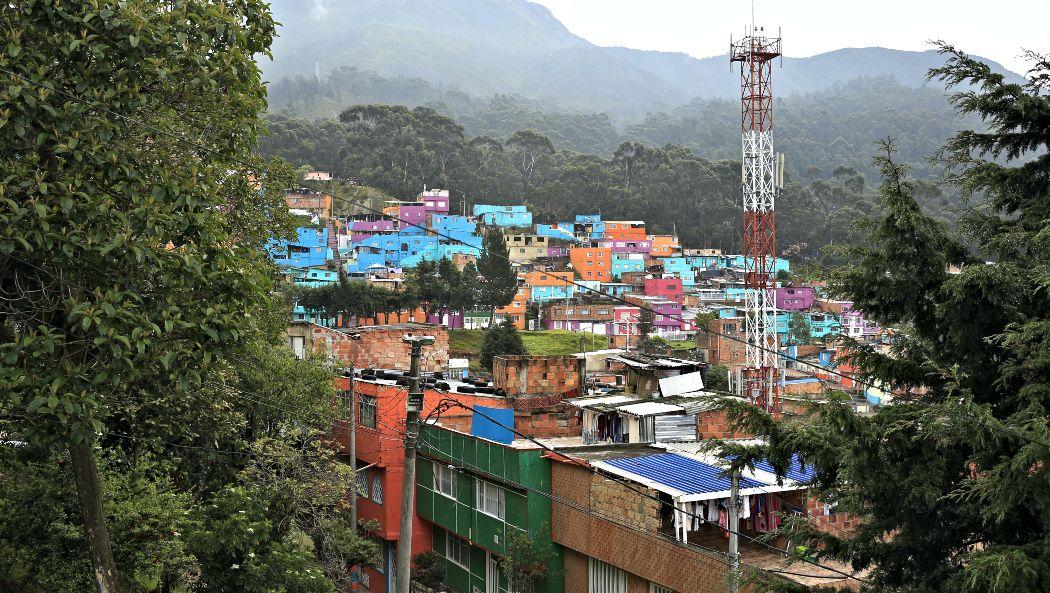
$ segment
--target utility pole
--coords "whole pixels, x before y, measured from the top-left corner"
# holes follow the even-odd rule
[[[357,478],[356,451],[356,407],[357,407],[354,376],[354,367],[352,362],[349,367],[344,370],[344,376],[348,379],[349,395],[350,403],[348,413],[349,437],[348,435],[349,446],[350,468],[355,479],[354,490],[354,494],[351,498],[350,516],[352,528],[356,534],[358,525],[357,514],[357,499],[359,495]]]
[[[411,577],[411,561],[412,527],[414,512],[414,504],[417,440],[419,432],[419,419],[423,406],[423,394],[420,388],[419,370],[422,346],[435,343],[435,338],[431,336],[418,336],[406,335],[401,339],[411,347],[409,390],[406,406],[405,454],[404,458],[400,526],[396,566],[396,593],[409,593]]]
[[[729,500],[728,519],[729,541],[729,555],[728,593],[739,593],[739,568],[740,564],[738,535],[739,529],[738,503],[739,495],[739,472],[734,470],[731,475],[731,495]]]

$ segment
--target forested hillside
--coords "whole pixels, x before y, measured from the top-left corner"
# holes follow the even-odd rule
[[[610,157],[622,141],[636,141],[650,146],[681,145],[708,159],[736,159],[739,152],[739,103],[726,99],[697,99],[677,109],[652,112],[620,133],[606,114],[567,111],[551,101],[532,101],[519,96],[498,95],[484,101],[460,92],[439,88],[419,78],[387,78],[355,68],[343,68],[320,81],[310,78],[287,79],[269,88],[272,109],[301,117],[321,119],[334,118],[350,104],[399,104],[411,107],[427,106],[456,119],[470,136],[489,136],[504,141],[518,130],[531,129],[548,137],[556,148]],[[981,127],[975,116],[961,117],[954,112],[941,89],[933,87],[913,88],[885,78],[860,78],[835,84],[824,90],[778,98],[776,108],[776,147],[787,155],[787,170],[802,180],[818,179],[843,163],[874,177],[870,151],[873,140],[890,137],[898,139],[900,160],[912,164],[916,176],[926,178],[936,175],[926,160],[958,129]]]
[[[463,203],[527,203],[540,221],[553,222],[584,213],[600,213],[608,219],[645,219],[653,232],[677,231],[687,246],[711,246],[738,251],[740,227],[739,160],[704,159],[688,147],[670,144],[658,148],[635,142],[622,142],[611,156],[584,153],[556,147],[548,136],[524,129],[505,137],[472,136],[461,124],[432,108],[358,104],[342,112],[339,120],[311,121],[280,114],[269,115],[270,134],[264,138],[259,150],[266,155],[283,157],[296,164],[334,170],[399,197],[413,197],[423,186],[448,188],[453,193],[455,210]],[[822,247],[844,243],[855,220],[878,210],[864,174],[851,167],[835,165],[830,156],[802,182],[790,174],[778,206],[778,235],[782,252],[791,257],[816,258]],[[955,204],[931,185],[921,184],[917,191],[925,205],[942,218],[953,220]]]
[[[286,77],[310,76],[319,71],[323,80],[340,67],[354,67],[373,71],[387,78],[405,77],[422,79],[440,89],[449,89],[479,97],[508,94],[561,105],[561,110],[606,113],[618,125],[643,119],[650,111],[675,109],[697,97],[729,99],[738,95],[738,80],[729,72],[726,55],[696,58],[685,54],[599,46],[572,33],[543,6],[526,0],[342,0],[333,3],[308,0],[274,0],[271,4],[281,27],[273,49],[273,60],[259,60],[267,79],[276,84]],[[820,90],[861,75],[893,78],[912,89],[923,84],[927,70],[942,63],[935,51],[902,51],[876,47],[845,48],[805,58],[786,56],[777,75],[776,93],[786,96]],[[727,23],[725,34],[740,33],[744,23]],[[993,70],[1019,80],[997,63],[988,62]],[[342,107],[357,102],[398,102],[399,101],[341,101]]]

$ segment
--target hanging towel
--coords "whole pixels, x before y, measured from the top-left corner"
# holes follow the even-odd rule
[[[708,522],[715,523],[719,522],[719,512],[718,505],[717,501],[713,500],[709,500],[706,504],[707,504],[707,512],[706,517]]]
[[[739,506],[738,511],[738,516],[743,519],[747,519],[751,517],[750,498],[749,494],[742,497],[742,502]]]

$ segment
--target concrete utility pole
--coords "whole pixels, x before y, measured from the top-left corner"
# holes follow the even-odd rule
[[[414,514],[414,503],[417,439],[419,432],[419,417],[423,407],[423,394],[420,388],[420,361],[422,346],[435,343],[435,338],[431,336],[417,336],[405,335],[403,341],[411,345],[410,383],[406,406],[405,454],[403,472],[401,514],[396,566],[396,593],[410,593],[411,569],[412,521]]]
[[[739,472],[735,471],[731,474],[731,495],[729,500],[728,519],[729,541],[729,555],[728,593],[739,593],[739,568],[740,564],[738,535],[739,529],[738,504],[739,492]]]
[[[351,506],[350,510],[351,524],[355,534],[356,533],[358,524],[357,515],[357,499],[359,495],[357,476],[356,453],[356,407],[357,407],[354,376],[354,367],[352,362],[350,367],[344,370],[344,377],[348,378],[349,396],[348,424],[349,428],[348,433],[350,465],[355,480],[354,489],[354,494],[351,498]]]

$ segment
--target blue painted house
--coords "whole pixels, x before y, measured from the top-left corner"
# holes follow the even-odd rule
[[[683,257],[672,257],[670,258],[661,258],[663,265],[665,274],[675,274],[682,279],[683,287],[691,287],[696,285],[696,276],[695,271],[690,263],[689,258]]]
[[[333,258],[332,250],[328,246],[328,228],[298,227],[296,240],[290,241],[271,239],[267,245],[267,250],[275,263],[283,267],[307,268],[317,266],[324,266],[328,260]]]
[[[613,253],[612,257],[610,273],[613,279],[620,279],[625,272],[641,272],[645,270],[645,258],[640,254],[618,253]]]
[[[473,207],[472,211],[474,216],[480,219],[482,223],[490,226],[507,227],[532,227],[532,215],[524,205],[503,206],[478,204]]]

